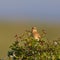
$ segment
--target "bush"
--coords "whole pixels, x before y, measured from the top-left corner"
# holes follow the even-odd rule
[[[53,41],[47,40],[46,35],[43,35],[41,39],[38,41],[35,39],[34,40],[34,36],[33,38],[30,32],[27,32],[25,33],[20,36],[15,35],[17,36],[15,36],[16,40],[15,39],[14,43],[12,43],[11,47],[10,45],[10,50],[8,52],[8,56],[9,58],[12,54],[13,58],[13,60],[20,60],[18,59],[23,60],[60,60],[60,42],[59,44],[60,40],[56,40],[55,42],[55,40]],[[20,43],[23,43],[23,45],[20,45]],[[29,35],[29,33],[30,33],[30,34]]]

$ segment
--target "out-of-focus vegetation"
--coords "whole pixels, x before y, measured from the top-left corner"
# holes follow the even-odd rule
[[[30,30],[32,26],[36,26],[38,29],[38,30],[40,34],[42,29],[46,29],[47,33],[47,37],[51,42],[51,40],[55,40],[60,37],[60,24],[55,22],[46,22],[45,19],[42,23],[39,19],[39,21],[35,20],[37,21],[33,20],[35,21],[31,20],[29,20],[27,21],[19,19],[20,20],[22,20],[18,23],[16,19],[16,22],[12,22],[6,21],[4,23],[3,19],[1,23],[0,21],[0,58],[6,57],[7,53],[7,52],[9,49],[10,44],[15,40],[14,36],[17,32],[19,35],[22,33],[27,29],[29,29]],[[1,20],[1,19],[0,18],[0,20]],[[9,19],[8,18],[8,20],[9,20]]]
[[[42,32],[42,38],[38,41],[35,39],[34,38],[31,33],[32,32],[28,31],[24,33],[20,36],[16,35],[15,37],[16,39],[12,44],[11,46],[10,44],[10,51],[9,49],[8,54],[9,60],[12,56],[12,60],[60,60],[60,38],[56,40],[50,41],[52,40],[48,40],[46,37],[46,34]],[[19,43],[24,43],[22,45]]]

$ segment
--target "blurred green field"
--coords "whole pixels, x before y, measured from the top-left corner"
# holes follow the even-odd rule
[[[0,22],[0,58],[6,57],[7,56],[7,52],[9,49],[10,44],[15,40],[14,35],[16,34],[20,34],[26,30],[26,29],[29,30],[32,28],[30,27],[36,26],[39,32],[40,32],[40,34],[42,29],[46,29],[47,33],[47,36],[48,40],[54,40],[58,38],[60,38],[60,28],[59,24],[55,22],[52,23],[50,22],[51,23],[47,22],[33,21],[20,21],[18,22]]]

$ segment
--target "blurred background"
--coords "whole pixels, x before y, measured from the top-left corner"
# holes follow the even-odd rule
[[[14,36],[16,35],[14,34],[19,34],[23,33],[26,29],[29,30],[31,30],[31,27],[36,26],[39,32],[41,33],[42,29],[46,29],[47,33],[47,36],[48,40],[53,40],[59,38],[60,38],[60,0],[0,0],[0,58],[6,57],[7,55],[7,53],[9,49],[10,44],[15,40]]]

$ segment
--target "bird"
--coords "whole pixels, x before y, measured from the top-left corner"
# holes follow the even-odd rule
[[[38,32],[36,27],[32,27],[32,34],[34,38],[35,39],[39,41],[41,38],[41,36]]]

